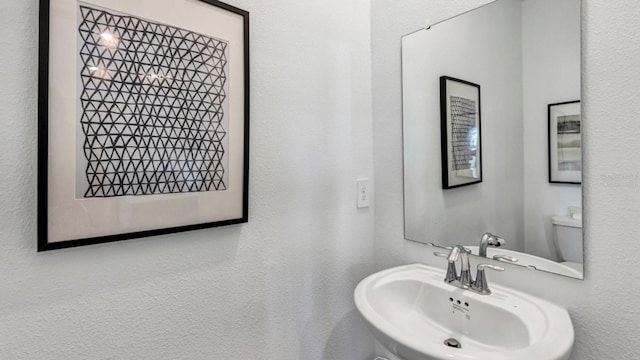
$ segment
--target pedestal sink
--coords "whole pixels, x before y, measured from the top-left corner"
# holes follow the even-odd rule
[[[569,358],[574,340],[574,332],[571,320],[566,309],[542,299],[489,282],[493,294],[482,295],[443,283],[444,270],[421,264],[413,264],[389,269],[371,275],[360,282],[354,293],[356,306],[379,342],[390,351],[405,360],[462,359],[469,360],[564,360]]]

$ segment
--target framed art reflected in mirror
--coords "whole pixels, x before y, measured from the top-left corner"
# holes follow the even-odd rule
[[[581,124],[581,115],[580,100],[551,104],[548,105],[548,131],[549,183],[581,184],[582,167]]]
[[[480,86],[471,82],[442,75],[440,79],[441,143],[443,189],[449,189],[478,183],[482,181],[481,120],[480,95]]]

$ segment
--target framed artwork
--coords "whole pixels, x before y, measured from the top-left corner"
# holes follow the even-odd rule
[[[579,100],[552,104],[548,104],[548,145],[549,167],[549,183],[557,183],[581,184],[582,169],[581,128],[581,105]]]
[[[441,128],[442,179],[444,189],[450,189],[482,182],[481,115],[480,86],[470,82],[446,76],[441,76],[440,81]]]
[[[186,231],[248,222],[249,100],[249,12],[215,0],[40,0],[40,26],[38,144],[38,251],[49,250]]]

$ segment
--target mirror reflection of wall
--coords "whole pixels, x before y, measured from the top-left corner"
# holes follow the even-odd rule
[[[449,246],[456,244],[478,245],[483,232],[493,232],[507,240],[507,249],[528,254],[565,265],[582,272],[581,188],[579,184],[549,183],[549,142],[548,115],[549,105],[580,100],[581,77],[580,46],[580,0],[498,0],[480,8],[405,36],[402,40],[405,215],[405,237],[410,240]],[[439,78],[443,75],[481,85],[482,172],[483,182],[453,189],[443,190],[441,177],[440,100]],[[571,240],[571,257],[560,251],[557,240],[559,225],[576,230],[578,237]]]

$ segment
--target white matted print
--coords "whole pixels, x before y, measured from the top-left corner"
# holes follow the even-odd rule
[[[41,52],[39,128],[39,251],[247,222],[249,105],[248,100],[248,12],[214,0],[143,0],[134,2],[121,0],[41,0]]]
[[[549,133],[548,140],[549,162],[549,182],[554,183],[561,183],[580,184],[582,173],[581,120],[581,110],[580,101],[571,101],[569,102],[557,103],[548,105],[548,127]]]
[[[480,86],[470,82],[445,76],[441,76],[440,81],[441,123],[441,145],[443,190],[482,182],[481,118]]]

